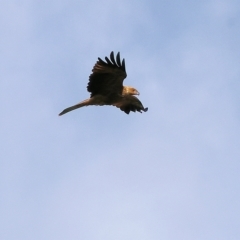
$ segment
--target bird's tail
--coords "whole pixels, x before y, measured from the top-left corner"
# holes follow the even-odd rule
[[[60,113],[59,112],[59,116],[60,116],[67,113],[71,111],[82,107],[85,106],[91,105],[91,100],[89,99],[87,99],[77,104],[72,106],[65,109]]]

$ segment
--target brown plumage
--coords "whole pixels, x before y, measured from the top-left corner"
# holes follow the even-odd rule
[[[113,51],[112,53],[111,51],[110,58],[105,57],[106,62],[99,58],[92,70],[92,74],[89,76],[89,80],[88,84],[87,89],[90,93],[90,98],[83,101],[75,105],[70,107],[63,110],[59,115],[60,116],[68,112],[84,106],[95,105],[100,105],[98,106],[107,105],[111,105],[115,106],[119,108],[126,113],[129,114],[130,111],[146,112],[149,108],[144,108],[142,104],[138,98],[133,95],[139,95],[139,92],[135,88],[128,86],[123,86],[123,82],[127,75],[126,72],[124,58],[121,63],[120,57],[120,53],[118,53],[115,60]]]

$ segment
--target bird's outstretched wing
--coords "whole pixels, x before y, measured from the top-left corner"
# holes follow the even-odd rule
[[[102,95],[107,95],[122,94],[123,86],[123,81],[126,77],[127,76],[125,67],[125,63],[124,58],[121,62],[120,58],[120,54],[119,52],[116,56],[116,60],[115,60],[113,51],[112,53],[111,51],[110,58],[105,57],[106,62],[99,58],[98,59],[92,70],[92,74],[89,77],[89,82],[87,88],[87,90],[91,93],[91,97],[92,97],[99,94]]]
[[[118,107],[119,108],[127,114],[131,113],[129,112],[131,111],[135,112],[137,111],[141,113],[142,111],[146,112],[148,109],[149,108],[144,108],[141,102],[137,97],[130,95],[124,95],[126,96],[122,96],[120,100],[119,98],[119,101],[111,105]]]

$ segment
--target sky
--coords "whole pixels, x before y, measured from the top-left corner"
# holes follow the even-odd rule
[[[157,240],[161,239],[170,240],[182,239],[187,240],[240,240],[240,175],[240,82],[240,2],[236,0],[171,1],[127,0],[117,1],[45,0],[2,0],[0,11],[0,106],[1,112],[0,133],[0,240],[7,240],[98,239],[109,240]],[[112,106],[98,107],[94,106],[82,108],[59,117],[62,110],[89,97],[86,87],[93,66],[99,57],[109,56],[111,51],[119,52],[126,62],[127,78],[123,84],[133,86],[140,92],[139,98],[148,112],[127,114]]]

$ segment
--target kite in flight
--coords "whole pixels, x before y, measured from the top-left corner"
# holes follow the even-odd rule
[[[112,53],[111,51],[110,58],[105,57],[106,62],[99,58],[92,70],[92,74],[89,76],[89,80],[87,88],[88,92],[90,92],[90,98],[83,101],[73,106],[67,108],[62,111],[59,115],[60,116],[68,112],[84,106],[95,105],[103,106],[104,105],[110,105],[115,106],[119,108],[127,114],[131,111],[146,112],[149,108],[144,108],[142,104],[138,98],[133,95],[139,95],[139,92],[135,88],[128,86],[123,86],[123,82],[127,75],[125,67],[125,60],[120,61],[120,52],[116,56],[116,60],[115,60],[113,51]]]

